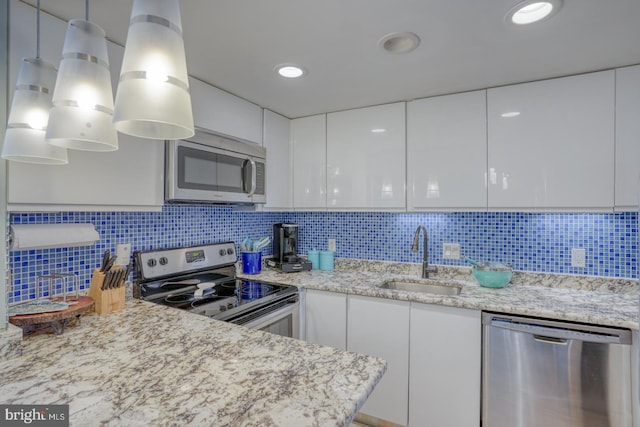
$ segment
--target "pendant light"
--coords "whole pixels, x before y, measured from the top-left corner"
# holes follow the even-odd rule
[[[122,67],[115,102],[114,122],[118,131],[133,136],[152,139],[180,139],[194,136],[194,127],[181,22],[179,0],[134,0]]]
[[[85,20],[71,20],[68,24],[56,85],[46,138],[50,144],[71,149],[90,151],[113,151],[118,149],[117,131],[113,125],[113,96],[108,59],[107,46],[104,30],[88,20],[88,0],[85,1]]]
[[[19,71],[3,144],[1,158],[8,160],[28,163],[47,164],[68,164],[68,159],[66,149],[49,145],[45,140],[45,131],[47,127],[52,94],[56,78],[56,70],[54,65],[40,58],[40,0],[37,3],[36,24],[37,28],[36,37],[36,58],[23,58]]]

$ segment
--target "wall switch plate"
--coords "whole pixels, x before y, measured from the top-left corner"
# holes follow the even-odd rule
[[[585,249],[581,248],[572,248],[571,253],[571,266],[574,267],[585,267],[585,260],[586,256]]]
[[[127,265],[130,263],[131,251],[131,243],[125,244],[118,244],[116,247],[116,254],[117,258],[114,264],[117,265]]]
[[[454,243],[443,243],[443,259],[458,260],[461,258],[460,244]]]
[[[330,251],[336,251],[336,239],[331,239],[330,237],[327,242],[327,250]]]

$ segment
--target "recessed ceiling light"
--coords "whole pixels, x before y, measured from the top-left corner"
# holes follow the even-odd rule
[[[375,133],[383,133],[387,130],[383,128],[374,128],[370,130],[372,131],[370,132]]]
[[[525,25],[547,19],[556,14],[562,5],[562,0],[527,0],[518,4],[509,11],[506,16],[507,22],[517,25]]]
[[[403,32],[401,33],[391,33],[386,35],[379,40],[378,45],[386,51],[393,53],[408,53],[416,49],[420,43],[420,39],[416,34],[409,32]]]
[[[292,79],[297,78],[304,76],[306,72],[304,68],[295,65],[289,64],[284,64],[276,67],[276,70],[279,75],[283,77]]]

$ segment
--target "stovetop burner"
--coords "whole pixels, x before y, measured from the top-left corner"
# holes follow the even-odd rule
[[[293,286],[279,285],[239,279],[235,278],[235,268],[233,264],[237,258],[234,252],[236,245],[232,242],[217,244],[140,252],[135,255],[138,276],[142,278],[134,288],[134,295],[144,300],[224,320],[272,304],[297,293],[297,289]]]

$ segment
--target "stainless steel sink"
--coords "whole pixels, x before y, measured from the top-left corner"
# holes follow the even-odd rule
[[[383,283],[379,288],[384,289],[400,290],[447,296],[458,296],[462,289],[461,285],[447,283],[440,281],[414,281],[416,282],[405,280],[391,280]]]

